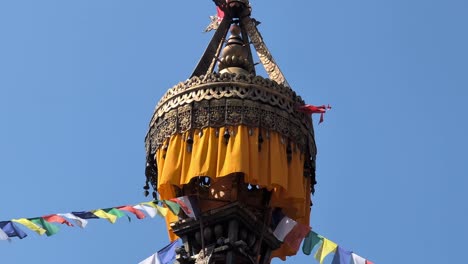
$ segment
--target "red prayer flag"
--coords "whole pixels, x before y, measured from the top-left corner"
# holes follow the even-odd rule
[[[139,210],[138,210],[131,206],[121,206],[116,208],[119,210],[126,211],[133,213],[138,219],[143,219],[147,216],[144,213]]]
[[[303,240],[308,234],[310,232],[311,228],[308,226],[304,225],[300,223],[297,223],[292,230],[288,233],[284,239],[284,243],[286,244],[292,249],[296,252],[298,251]]]
[[[192,214],[192,212],[189,207],[189,206],[186,205],[181,199],[177,198],[171,198],[173,199],[169,199],[169,200],[178,204],[184,212],[188,215]]]
[[[320,106],[316,106],[307,104],[305,105],[300,106],[296,109],[299,111],[310,115],[319,113],[320,115],[321,113],[319,124],[323,122],[324,120],[324,113],[325,113],[332,108],[331,107],[330,105],[325,106],[325,105]]]
[[[50,215],[46,216],[41,217],[46,221],[52,223],[66,224],[68,226],[73,226],[73,224],[72,224],[64,218],[58,215]]]
[[[368,260],[366,260],[366,264],[374,264],[374,263]]]

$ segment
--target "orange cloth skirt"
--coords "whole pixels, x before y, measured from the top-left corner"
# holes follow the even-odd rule
[[[230,138],[227,145],[223,136],[227,128],[204,128],[200,137],[200,130],[192,132],[193,143],[191,152],[187,151],[187,143],[185,139],[189,133],[172,135],[163,145],[167,145],[167,149],[160,148],[156,153],[156,159],[158,167],[158,190],[161,199],[175,198],[174,185],[179,187],[190,182],[193,177],[208,176],[214,181],[218,178],[239,172],[244,174],[244,180],[248,183],[272,190],[271,207],[280,207],[287,216],[302,224],[309,225],[310,209],[310,178],[303,176],[304,160],[304,154],[293,146],[291,160],[288,164],[287,157],[287,141],[281,139],[281,135],[275,132],[270,132],[268,139],[264,131],[262,135],[264,139],[259,152],[258,134],[260,129],[251,129],[249,135],[249,128],[244,126],[229,127]],[[281,249],[274,252],[272,256],[283,258],[297,254],[284,245]],[[166,220],[168,224],[178,220],[173,214],[168,214]],[[169,238],[174,241],[177,237],[168,226]]]

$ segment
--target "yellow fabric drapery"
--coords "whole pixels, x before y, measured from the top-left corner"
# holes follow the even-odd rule
[[[302,224],[309,225],[310,207],[310,179],[303,176],[304,162],[304,154],[293,146],[291,159],[288,163],[286,150],[288,142],[282,139],[281,135],[275,132],[269,132],[268,139],[264,131],[262,135],[264,139],[259,152],[258,136],[261,130],[253,128],[249,135],[249,128],[245,126],[232,126],[228,128],[205,128],[200,135],[199,130],[171,136],[163,145],[168,145],[166,149],[160,148],[156,153],[156,159],[158,167],[158,190],[161,199],[168,199],[175,198],[174,186],[181,186],[189,183],[191,179],[200,176],[209,176],[214,182],[218,178],[227,176],[233,173],[243,173],[245,182],[260,186],[272,191],[271,207],[281,207],[286,215]],[[296,254],[284,246],[273,254],[280,258]],[[187,151],[186,139],[190,132],[193,139],[192,152]],[[178,220],[173,214],[168,214],[166,220],[168,224]],[[231,135],[226,145],[223,135],[227,129]],[[168,226],[169,234],[171,240],[176,238]]]

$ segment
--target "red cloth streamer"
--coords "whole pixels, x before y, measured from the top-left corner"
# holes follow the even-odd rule
[[[329,105],[316,106],[307,104],[305,105],[300,106],[296,109],[299,111],[310,115],[319,113],[320,115],[321,113],[319,124],[323,122],[324,120],[324,113],[331,109],[331,106]]]
[[[64,218],[58,215],[50,215],[46,216],[41,217],[46,221],[52,223],[66,224],[68,226],[73,226],[73,224],[72,224]]]
[[[218,21],[221,21],[224,17],[224,11],[222,10],[217,6],[217,13]]]
[[[115,208],[119,209],[117,210],[127,211],[132,213],[139,219],[144,219],[146,217],[144,213],[136,209],[131,206],[120,206]]]

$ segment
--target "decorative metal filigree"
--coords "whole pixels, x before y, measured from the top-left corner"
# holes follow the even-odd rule
[[[256,50],[259,58],[266,71],[270,78],[278,83],[289,87],[289,85],[286,80],[286,79],[274,59],[263,40],[263,38],[257,28],[255,21],[249,17],[245,17],[242,21],[245,26],[250,39]]]
[[[194,77],[170,89],[163,97],[156,108],[146,140],[147,153],[154,154],[159,149],[166,139],[177,133],[184,133],[188,131],[200,130],[209,127],[217,128],[242,125],[252,128],[260,128],[265,132],[273,131],[278,133],[289,142],[295,143],[301,151],[309,151],[310,156],[314,157],[316,152],[312,125],[310,116],[295,111],[296,106],[304,104],[301,98],[294,93],[291,89],[268,79],[257,76],[212,73],[206,76]]]

